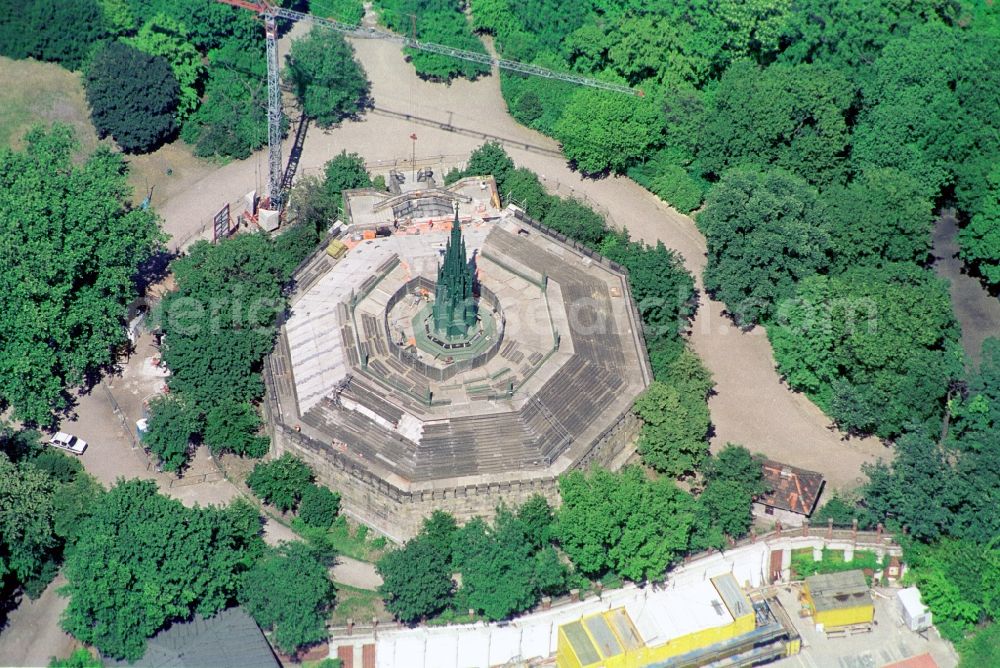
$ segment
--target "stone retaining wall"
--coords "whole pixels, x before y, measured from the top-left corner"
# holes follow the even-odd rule
[[[555,475],[485,482],[473,485],[447,486],[443,484],[435,489],[409,491],[393,484],[329,444],[317,441],[281,424],[274,424],[273,445],[276,456],[288,451],[302,458],[311,466],[320,482],[340,493],[343,512],[397,541],[406,540],[417,533],[424,518],[437,509],[452,513],[461,523],[477,515],[492,519],[499,502],[517,506],[538,493],[554,504],[558,502],[558,483]],[[614,424],[600,435],[586,454],[569,468],[586,469],[595,463],[604,466],[624,460],[623,453],[632,451],[641,423],[631,411],[625,411]]]

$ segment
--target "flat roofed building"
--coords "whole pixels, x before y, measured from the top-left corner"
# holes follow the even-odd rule
[[[872,623],[874,616],[874,606],[869,587],[860,569],[843,572],[817,575],[806,578],[803,591],[816,624],[822,624],[827,631],[841,627]]]
[[[731,573],[672,589],[656,598],[588,616],[560,627],[558,643],[557,664],[560,668],[615,668],[641,666],[703,650],[717,644],[732,641],[755,630],[755,612],[752,604]]]

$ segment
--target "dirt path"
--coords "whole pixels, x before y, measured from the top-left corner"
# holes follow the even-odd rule
[[[68,599],[58,595],[56,590],[66,584],[66,580],[60,575],[51,583],[37,600],[31,601],[25,596],[22,600],[20,606],[10,614],[8,624],[0,634],[0,666],[47,666],[51,657],[65,658],[80,644],[60,629],[58,621],[68,604]]]
[[[936,273],[950,282],[950,291],[954,311],[962,329],[961,343],[965,352],[977,365],[980,361],[981,347],[985,337],[1000,336],[1000,300],[990,295],[978,280],[964,273],[962,262],[958,257],[957,222],[954,210],[946,210],[941,213],[934,230],[934,266]]]
[[[415,132],[417,159],[441,155],[466,155],[486,139],[501,139],[516,162],[537,172],[551,189],[584,195],[610,216],[613,223],[627,227],[633,236],[651,242],[659,239],[682,254],[689,269],[699,278],[705,262],[705,242],[690,218],[674,210],[627,178],[615,177],[586,181],[568,168],[556,142],[518,124],[507,114],[496,77],[475,82],[457,81],[448,86],[420,81],[394,45],[371,40],[355,40],[354,45],[372,81],[376,110],[360,122],[348,122],[332,130],[310,129],[301,158],[299,174],[316,173],[328,159],[343,150],[360,152],[371,163],[410,158],[410,134]],[[861,464],[890,453],[875,439],[844,439],[830,427],[830,420],[803,396],[789,391],[776,374],[770,345],[761,329],[742,334],[721,316],[722,305],[703,298],[691,336],[693,345],[713,373],[719,393],[709,401],[716,432],[713,448],[734,440],[786,463],[824,472],[831,489],[858,484]],[[266,156],[263,151],[246,161],[232,163],[201,179],[195,186],[160,205],[159,211],[174,239],[184,239],[206,224],[224,202],[237,202],[246,191],[263,186]]]
[[[376,591],[383,581],[372,563],[362,561],[343,555],[337,555],[336,564],[330,571],[331,578],[336,582],[360,589]],[[282,542],[301,540],[290,528],[265,515],[264,538],[269,545],[275,546]]]

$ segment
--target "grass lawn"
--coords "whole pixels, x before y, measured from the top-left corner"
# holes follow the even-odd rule
[[[75,129],[83,151],[88,152],[97,146],[98,139],[89,119],[89,114],[79,73],[70,72],[57,64],[39,62],[32,60],[13,60],[0,56],[0,148],[22,148],[24,134],[36,123],[50,124],[57,121],[69,124]]]
[[[390,544],[384,537],[371,537],[367,526],[353,522],[341,514],[324,536],[325,541],[335,549],[337,553],[362,561],[375,562],[383,555]],[[317,532],[322,534],[323,530],[306,526],[297,518],[292,520],[291,527],[294,531],[304,538],[310,538]]]
[[[792,550],[791,565],[796,578],[800,579],[817,574],[835,573],[857,569],[870,569],[875,570],[881,567],[874,552],[866,550],[855,550],[852,561],[848,562],[844,561],[844,551],[823,549],[821,561],[814,561],[812,548]]]
[[[74,128],[83,155],[90,153],[100,143],[90,119],[80,73],[70,72],[57,64],[0,57],[0,148],[23,149],[23,137],[34,124],[50,125],[54,122],[66,123]],[[125,156],[129,169],[129,182],[133,188],[133,203],[140,203],[151,186],[153,190],[153,207],[220,167],[217,163],[195,157],[187,145],[178,140],[146,155]]]
[[[379,595],[374,591],[358,589],[336,582],[337,596],[336,603],[330,621],[334,624],[346,624],[348,619],[352,619],[358,624],[370,625],[373,616],[381,621],[391,621],[392,617],[387,611]]]

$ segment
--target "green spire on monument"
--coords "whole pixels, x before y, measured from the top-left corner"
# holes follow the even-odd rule
[[[459,219],[457,202],[454,203],[455,216],[446,250],[443,264],[439,266],[433,309],[434,329],[438,335],[451,339],[465,338],[476,323],[476,304],[473,297],[474,274],[468,264],[466,250]]]

